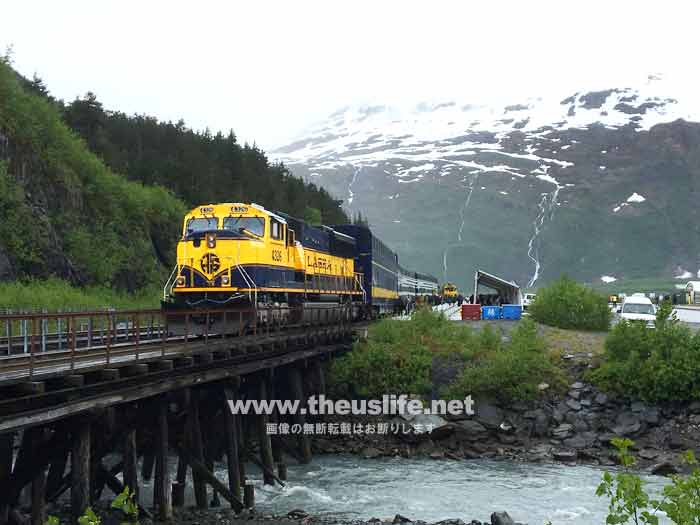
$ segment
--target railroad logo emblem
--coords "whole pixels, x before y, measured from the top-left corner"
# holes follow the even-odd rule
[[[218,256],[213,253],[207,253],[201,258],[200,265],[202,269],[205,273],[213,273],[219,270],[220,266],[220,260]]]

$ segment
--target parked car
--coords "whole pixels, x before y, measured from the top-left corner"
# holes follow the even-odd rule
[[[627,297],[617,311],[620,318],[632,321],[646,321],[649,326],[654,326],[654,322],[656,318],[656,307],[649,298],[642,294],[634,294]]]
[[[531,303],[535,300],[536,296],[536,294],[532,293],[525,293],[523,296],[523,310],[526,310]]]

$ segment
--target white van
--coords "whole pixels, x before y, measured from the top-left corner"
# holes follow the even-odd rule
[[[648,298],[643,294],[639,293],[626,297],[622,305],[618,310],[619,316],[621,319],[646,321],[648,325],[653,326],[656,316],[656,307],[649,298]]]
[[[535,299],[537,294],[533,293],[525,293],[523,296],[523,303],[522,301],[523,309],[526,310]]]

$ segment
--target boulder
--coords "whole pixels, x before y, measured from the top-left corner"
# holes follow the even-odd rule
[[[660,416],[658,408],[645,408],[640,414],[641,419],[650,425],[654,426],[659,424],[660,420]]]
[[[572,384],[571,387],[574,390],[580,390],[584,388],[585,386],[585,384],[581,382],[576,382]]]
[[[678,473],[678,469],[670,462],[663,462],[656,465],[652,468],[652,474],[656,475],[665,476],[669,476]]]
[[[487,403],[477,404],[475,419],[474,419],[490,430],[497,430],[505,418],[502,410],[497,406]]]
[[[430,427],[434,430],[444,426],[449,425],[447,421],[438,415],[420,414],[409,416],[405,417],[408,419],[413,430],[417,434],[428,433],[428,428]]]
[[[497,436],[499,442],[503,444],[512,445],[516,443],[518,439],[514,436],[510,434],[504,434],[502,433]]]
[[[567,399],[566,404],[568,408],[574,411],[578,411],[581,410],[581,405],[577,400],[573,399],[569,398],[571,399]]]
[[[608,400],[608,396],[604,393],[601,392],[595,395],[594,402],[598,405],[603,405],[607,404]]]
[[[668,435],[666,442],[669,448],[676,450],[680,449],[684,447],[684,443],[682,437],[678,432],[675,431]]]
[[[565,421],[565,413],[558,409],[555,409],[552,414],[553,419],[558,423],[561,423]]]
[[[563,441],[563,445],[569,448],[573,448],[579,450],[586,448],[590,448],[594,446],[599,438],[595,432],[588,431],[584,431],[569,438]]]
[[[454,434],[455,428],[455,423],[447,423],[445,424],[434,428],[430,434],[430,439],[434,441],[440,441],[448,438]]]
[[[579,400],[581,396],[581,391],[579,390],[572,390],[568,392],[568,396],[576,400]]]
[[[573,425],[568,423],[563,423],[558,426],[552,430],[551,435],[556,439],[565,439],[571,436],[573,429]]]
[[[488,436],[488,432],[485,426],[474,420],[466,420],[453,423],[454,427],[454,432],[457,438],[464,441],[478,441]]]
[[[642,425],[639,416],[631,412],[622,412],[616,417],[615,424],[611,430],[614,433],[619,436],[625,436],[634,434],[640,431]]]
[[[660,453],[659,451],[654,449],[645,448],[641,450],[640,450],[637,455],[641,458],[647,460],[652,460],[658,457]]]
[[[589,440],[585,439],[582,435],[575,435],[575,436],[565,439],[562,442],[565,447],[572,449],[582,449],[586,448],[590,445]]]
[[[578,454],[575,450],[569,449],[560,449],[552,452],[552,456],[556,461],[571,462],[576,461]]]
[[[288,512],[287,517],[288,518],[294,520],[300,520],[305,518],[309,516],[309,514],[305,511],[301,509],[295,509]]]
[[[394,525],[399,524],[412,522],[413,520],[410,519],[399,514],[396,514],[392,522]]]
[[[643,411],[647,408],[645,404],[644,403],[639,401],[636,401],[631,403],[630,408],[632,412],[638,413]]]
[[[589,430],[589,427],[585,420],[581,418],[578,418],[572,423],[576,432],[585,432]]]
[[[537,409],[533,410],[528,410],[523,413],[522,416],[525,419],[536,419],[538,412],[542,410],[540,409]]]
[[[548,434],[550,420],[546,413],[542,409],[537,416],[534,422],[533,427],[533,435],[536,437],[544,437]]]
[[[505,512],[496,512],[492,513],[491,518],[491,525],[515,525],[514,520],[510,517],[508,513],[504,511]]]
[[[381,450],[378,449],[373,447],[366,447],[362,449],[360,454],[363,458],[368,459],[372,459],[380,457],[383,455]]]
[[[696,401],[691,402],[689,406],[688,407],[689,412],[692,414],[700,414],[700,400],[696,400]]]

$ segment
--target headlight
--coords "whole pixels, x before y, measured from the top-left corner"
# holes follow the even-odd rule
[[[221,280],[222,285],[224,286],[228,286],[230,283],[229,277],[227,276],[223,276]]]
[[[185,285],[185,277],[183,276],[178,276],[176,280],[176,286],[180,287],[184,287]]]
[[[208,248],[215,248],[216,244],[216,239],[215,235],[211,234],[208,234],[207,237],[207,244]]]

